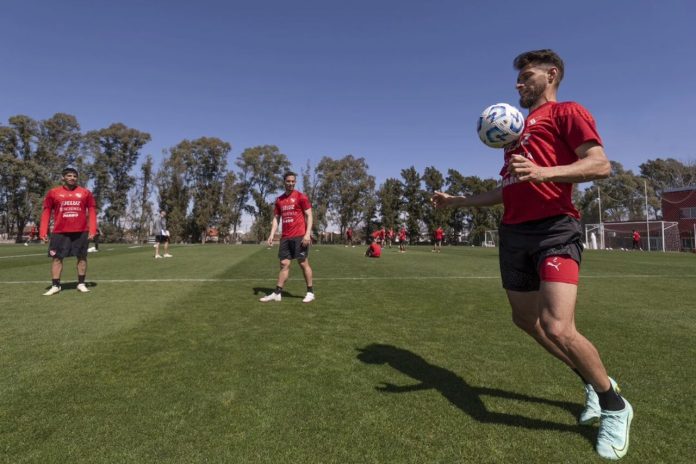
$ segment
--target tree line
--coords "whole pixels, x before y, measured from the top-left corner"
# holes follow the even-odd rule
[[[205,242],[211,228],[217,229],[221,236],[237,237],[244,217],[252,218],[248,237],[261,242],[269,234],[275,196],[283,191],[283,173],[293,168],[288,157],[275,145],[263,145],[247,148],[228,166],[231,144],[217,137],[203,137],[193,140],[184,140],[164,151],[160,166],[155,167],[152,156],[142,154],[151,137],[149,133],[115,123],[106,128],[83,132],[75,115],[58,113],[45,120],[36,120],[24,115],[11,116],[6,125],[0,125],[0,234],[20,241],[27,224],[39,224],[44,195],[52,187],[60,184],[62,167],[73,164],[80,172],[80,182],[92,190],[98,205],[100,226],[106,240],[140,242],[147,240],[153,215],[162,209],[168,213],[170,233],[174,241]],[[336,231],[343,236],[348,226],[367,235],[380,227],[392,228],[407,227],[411,243],[428,239],[435,228],[444,227],[449,242],[482,243],[486,230],[496,229],[502,215],[502,207],[434,210],[429,201],[432,192],[440,190],[455,195],[471,195],[500,186],[498,179],[467,176],[452,168],[443,172],[432,166],[420,172],[413,166],[401,169],[398,177],[389,177],[378,187],[365,158],[349,154],[341,157],[324,156],[314,167],[309,163],[297,170],[302,192],[307,194],[313,206],[316,237],[325,237],[328,230]],[[574,200],[586,223],[599,222],[600,197],[602,221],[645,220],[645,188],[650,219],[661,219],[660,198],[663,189],[696,185],[696,164],[658,158],[641,164],[639,173],[635,174],[617,162],[612,162],[612,177],[594,182],[585,189],[575,188]]]

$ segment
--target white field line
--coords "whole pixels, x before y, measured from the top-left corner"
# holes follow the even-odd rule
[[[10,256],[4,256],[0,257],[0,259],[6,259],[24,257],[43,256],[47,256],[47,252],[44,253],[34,254],[14,255]]]
[[[93,279],[94,282],[103,283],[209,283],[258,282],[276,280],[276,278],[231,278],[227,279],[219,278],[182,278],[160,279]],[[500,276],[425,276],[381,277],[377,277],[366,276],[362,277],[336,277],[314,278],[315,281],[388,281],[411,280],[485,280],[500,279]],[[630,275],[622,274],[608,275],[581,276],[581,279],[644,279],[667,278],[671,279],[678,278],[694,278],[696,275]],[[46,280],[28,280],[24,281],[0,281],[0,284],[39,284],[46,283]],[[288,280],[294,281],[303,281],[301,277]]]

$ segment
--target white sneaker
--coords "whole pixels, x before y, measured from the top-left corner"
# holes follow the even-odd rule
[[[29,246],[27,241],[26,243],[25,241],[24,246]]]
[[[281,300],[281,295],[280,293],[276,293],[274,292],[259,299],[260,302],[267,302],[276,301],[280,302]]]
[[[630,427],[633,416],[633,409],[629,402],[624,399],[625,405],[624,409],[619,411],[612,411],[602,410],[598,435],[596,446],[596,450],[601,457],[612,460],[617,460],[623,457],[628,452]]]
[[[315,297],[314,293],[310,292],[307,292],[307,293],[303,300],[301,301],[304,303],[308,303],[315,300]]]
[[[90,253],[97,251],[94,247],[89,247],[91,248],[88,248],[87,252]]]
[[[162,256],[158,254],[154,256],[156,257],[154,258],[158,259],[162,258]]]
[[[52,287],[42,295],[46,296],[50,296],[58,293],[61,291],[61,287],[59,286],[52,286]]]
[[[174,256],[168,253],[166,253],[162,256],[165,258],[170,258]]]
[[[585,384],[585,403],[584,408],[580,414],[577,422],[581,425],[591,425],[600,419],[601,411],[598,396],[591,384]],[[614,379],[610,377],[609,378],[612,388],[618,393],[620,393],[620,389]]]
[[[85,293],[90,292],[90,291],[84,283],[81,283],[77,285],[76,289],[80,292]]]

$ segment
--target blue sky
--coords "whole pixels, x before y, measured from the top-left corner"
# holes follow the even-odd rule
[[[231,163],[247,146],[276,144],[298,169],[327,155],[337,158],[349,154],[365,158],[379,183],[413,164],[420,172],[427,166],[455,168],[466,175],[497,177],[503,153],[483,146],[475,134],[476,120],[483,107],[502,101],[517,104],[512,58],[529,49],[554,48],[567,63],[559,99],[580,101],[594,114],[609,157],[636,171],[644,160],[666,156],[693,163],[696,91],[696,1],[497,1],[263,1],[57,1],[5,0],[0,21],[3,71],[0,75],[0,123],[19,113],[41,120],[61,111],[75,115],[85,131],[120,122],[153,135],[144,152],[160,160],[163,150],[186,138],[217,136],[232,144]]]

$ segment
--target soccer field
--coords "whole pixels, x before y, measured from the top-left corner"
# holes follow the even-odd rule
[[[429,247],[412,247],[404,254],[388,248],[381,259],[364,258],[364,247],[314,246],[310,252],[317,301],[303,305],[304,281],[295,262],[281,303],[262,304],[257,299],[274,288],[277,271],[277,247],[208,245],[171,246],[172,259],[153,260],[152,248],[102,245],[100,254],[89,254],[88,294],[75,291],[75,258],[66,259],[62,293],[51,297],[41,296],[50,283],[45,246],[0,246],[0,463],[67,463],[576,463],[603,462],[593,451],[597,427],[579,427],[576,423],[584,392],[578,378],[513,325],[498,275],[496,249],[445,247],[440,255],[431,253]],[[590,251],[585,253],[576,319],[579,329],[597,346],[608,369],[636,410],[626,463],[691,462],[696,452],[695,360],[696,356],[696,255]]]

